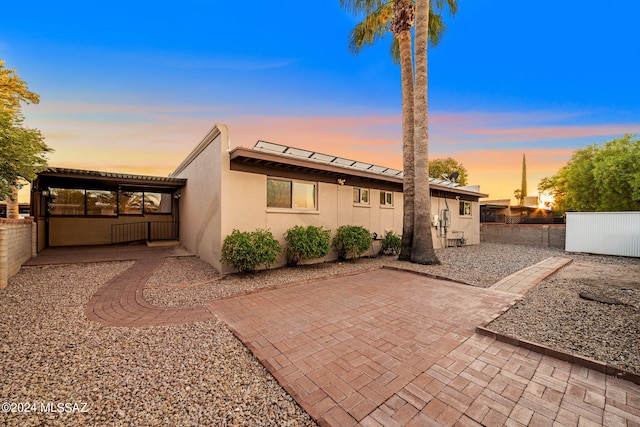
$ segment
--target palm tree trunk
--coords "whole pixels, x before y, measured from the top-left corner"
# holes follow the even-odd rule
[[[411,262],[422,264],[440,264],[434,250],[431,229],[431,204],[429,186],[428,161],[428,82],[427,51],[429,16],[430,5],[428,0],[416,0],[415,61],[416,72],[414,92],[414,131],[415,179],[414,234],[411,258]]]
[[[404,261],[410,260],[413,241],[414,225],[414,111],[414,90],[411,33],[408,29],[396,35],[399,45],[402,88],[402,121],[403,143],[403,169],[404,173],[403,194],[403,226],[401,250],[398,259]]]

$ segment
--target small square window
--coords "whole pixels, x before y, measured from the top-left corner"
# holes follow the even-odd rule
[[[380,194],[380,205],[383,206],[393,206],[393,192],[385,191],[381,191]]]
[[[465,201],[460,201],[459,204],[459,215],[462,216],[472,216],[472,207],[471,202]]]
[[[364,204],[368,205],[369,203],[369,189],[358,188],[354,188],[354,203],[359,204]]]

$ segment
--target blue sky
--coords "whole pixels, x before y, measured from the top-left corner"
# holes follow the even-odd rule
[[[50,164],[56,166],[165,175],[174,169],[216,121],[230,125],[232,144],[249,147],[261,139],[395,167],[401,166],[400,87],[399,68],[389,60],[389,39],[354,56],[347,49],[349,31],[359,19],[341,10],[338,1],[272,3],[251,1],[241,3],[198,0],[175,2],[36,2],[3,4],[0,19],[0,55],[41,97],[41,104],[25,108],[28,124],[41,129],[49,145],[56,150],[50,157]],[[430,154],[432,158],[451,156],[465,164],[472,184],[477,184],[493,198],[509,198],[519,186],[522,154],[527,156],[529,194],[535,194],[538,179],[555,173],[576,149],[640,130],[640,38],[637,31],[640,3],[635,0],[615,0],[609,3],[592,0],[459,0],[459,14],[447,20],[448,30],[439,46],[429,52]]]

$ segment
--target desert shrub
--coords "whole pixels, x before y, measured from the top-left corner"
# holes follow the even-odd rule
[[[401,249],[402,239],[401,235],[396,234],[392,231],[388,231],[385,236],[382,242],[380,253],[385,255],[394,256],[399,254]]]
[[[330,249],[330,231],[321,227],[311,226],[305,227],[299,226],[295,226],[287,230],[284,236],[287,246],[287,264],[294,266],[304,260],[320,258],[327,255]]]
[[[280,243],[275,239],[270,231],[261,229],[251,232],[242,232],[234,229],[231,234],[226,237],[223,244],[221,261],[232,266],[242,273],[254,272],[258,266],[263,265],[268,267],[276,261],[277,256],[281,250]]]
[[[350,259],[358,257],[371,247],[371,237],[369,231],[365,228],[361,226],[346,225],[338,228],[336,234],[332,240],[332,244],[338,255],[338,259]]]

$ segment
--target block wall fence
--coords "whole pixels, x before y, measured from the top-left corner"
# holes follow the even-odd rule
[[[494,243],[507,243],[527,245],[552,247],[564,249],[565,245],[566,226],[563,224],[545,225],[539,224],[519,224],[481,223],[480,228],[481,242]]]
[[[14,219],[0,219],[0,289],[5,288],[10,277],[18,273],[23,263],[32,257],[37,255],[37,226],[32,217],[28,217],[22,220]]]

